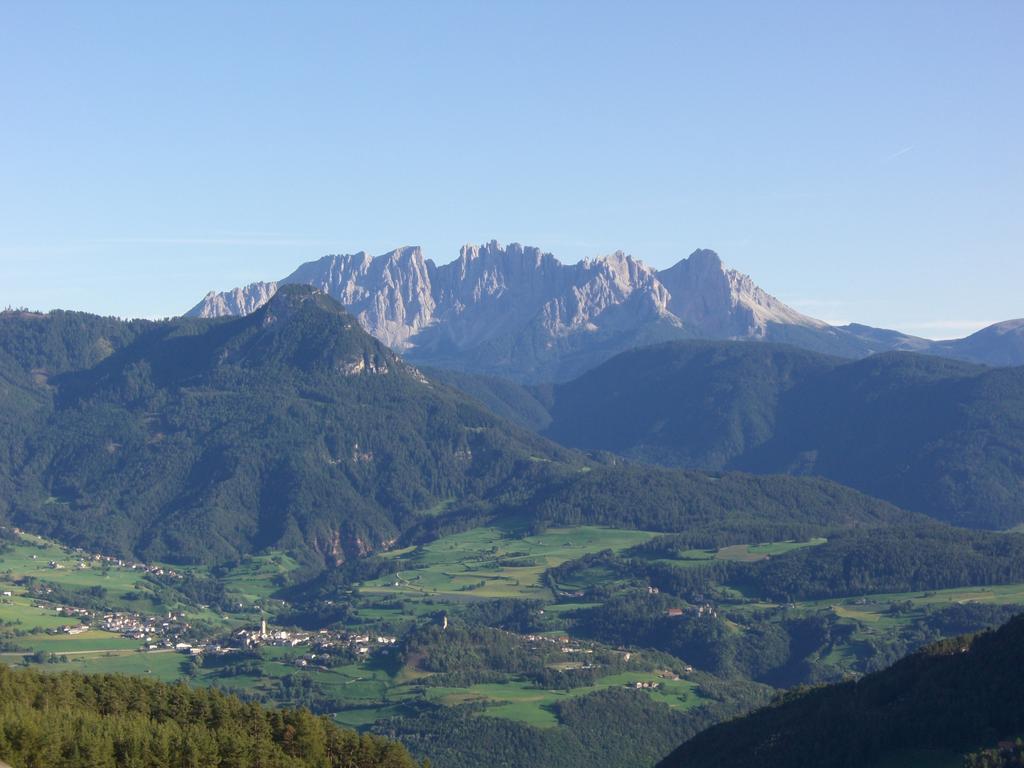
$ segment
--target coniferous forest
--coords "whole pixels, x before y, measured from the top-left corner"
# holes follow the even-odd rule
[[[29,670],[11,670],[0,665],[0,755],[19,768],[77,768],[84,765],[99,768],[195,768],[213,766],[228,768],[325,768],[409,768],[418,765],[401,746],[392,741],[345,731],[303,710],[272,710],[222,693],[115,675],[46,674]]]

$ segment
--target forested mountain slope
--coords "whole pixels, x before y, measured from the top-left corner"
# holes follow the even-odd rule
[[[283,291],[256,315],[226,321],[182,321],[156,325],[94,367],[50,378],[52,413],[27,439],[11,516],[22,525],[51,533],[64,540],[155,558],[215,560],[271,544],[306,547],[334,562],[384,545],[420,514],[443,502],[484,496],[515,475],[517,465],[539,459],[574,464],[573,454],[529,433],[519,432],[451,390],[434,385],[366,334],[336,302],[301,285]]]
[[[341,729],[306,711],[270,710],[221,693],[126,676],[43,673],[0,666],[0,757],[14,768],[186,768],[224,766],[262,766],[266,768],[412,768],[417,765],[402,746],[394,742]]]
[[[221,562],[272,546],[294,551],[310,566],[334,565],[407,537],[421,537],[472,526],[498,514],[551,523],[589,521],[666,530],[747,516],[760,521],[791,521],[794,515],[872,525],[905,517],[887,505],[835,485],[815,480],[734,476],[711,482],[702,474],[605,464],[511,425],[457,391],[431,381],[367,334],[336,301],[305,286],[286,286],[260,310],[244,318],[192,319],[145,325],[135,338],[94,365],[25,384],[24,369],[13,368],[28,403],[14,411],[29,428],[5,432],[4,513],[10,522],[92,549],[178,562]]]
[[[810,377],[831,370],[844,361],[788,346],[699,341],[657,345],[627,352],[575,380],[551,388],[549,410],[552,421],[545,434],[568,445],[612,451],[637,459],[671,465],[720,470],[772,436],[776,430],[777,410],[782,395]]]
[[[996,631],[969,638],[946,640],[905,658],[888,669],[852,682],[788,694],[781,702],[740,719],[711,728],[689,740],[659,765],[663,768],[726,768],[755,765],[767,768],[857,768],[876,765],[886,757],[891,765],[902,764],[899,756],[921,751],[960,755],[1024,733],[1024,617],[1017,617]]]
[[[733,342],[678,342],[626,352],[573,381],[544,392],[552,421],[544,433],[566,445],[612,451],[640,460],[685,467],[821,475],[908,508],[960,525],[1003,529],[1024,521],[1024,489],[1019,480],[1024,470],[1024,368],[992,368],[909,353],[889,353],[849,362],[786,346],[744,344]]]
[[[111,317],[102,317],[82,312],[55,310],[45,314],[33,312],[8,310],[0,313],[0,348],[17,364],[41,378],[93,366],[155,326],[154,322],[143,320],[126,321]]]

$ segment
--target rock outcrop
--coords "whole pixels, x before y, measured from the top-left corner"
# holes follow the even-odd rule
[[[455,261],[438,266],[417,247],[403,247],[373,258],[364,252],[328,256],[304,264],[281,281],[256,283],[222,293],[210,293],[187,314],[202,317],[250,314],[268,301],[281,284],[310,284],[345,305],[367,331],[414,362],[536,382],[566,380],[626,349],[644,344],[686,338],[770,340],[852,358],[893,349],[910,349],[983,362],[1024,359],[1024,332],[1018,325],[996,330],[967,344],[933,342],[866,326],[835,327],[800,313],[758,287],[750,277],[725,266],[713,250],[699,250],[660,272],[622,251],[568,265],[535,247],[491,243],[464,246]]]
[[[515,243],[505,246],[494,242],[463,246],[457,259],[441,266],[424,257],[419,247],[403,247],[374,258],[365,253],[331,255],[307,263],[279,282],[261,282],[222,293],[210,293],[187,314],[202,317],[249,314],[267,302],[281,284],[310,284],[344,304],[370,334],[413,360],[536,381],[570,376],[630,346],[674,338],[769,338],[772,324],[794,324],[818,331],[827,325],[800,314],[757,287],[748,276],[725,268],[714,251],[700,250],[661,273],[623,251],[567,265],[548,252]]]

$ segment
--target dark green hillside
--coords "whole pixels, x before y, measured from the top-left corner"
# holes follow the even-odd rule
[[[627,352],[570,383],[552,389],[548,435],[570,446],[608,450],[633,458],[684,467],[820,475],[941,520],[974,527],[1005,528],[1024,520],[1024,368],[996,369],[909,353],[890,353],[851,363],[784,346],[728,342],[678,342]]]
[[[415,754],[431,754],[433,764],[450,768],[475,768],[479,766],[498,768],[518,768],[523,765],[538,768],[630,768],[653,765],[680,740],[737,710],[735,706],[716,705],[684,713],[653,702],[644,694],[622,688],[614,688],[566,701],[555,707],[560,726],[553,728],[536,728],[517,722],[482,716],[471,705],[457,708],[424,707],[410,716],[383,721],[374,727],[374,733],[400,739]]]
[[[841,360],[781,345],[697,341],[671,343],[633,350],[620,355],[573,381],[552,388],[551,424],[544,434],[566,445],[617,452],[636,459],[692,468],[720,469],[745,452],[769,439],[775,432],[778,397],[800,381],[834,367]]]
[[[542,485],[526,504],[539,525],[572,525],[595,524],[665,531],[698,531],[727,542],[773,540],[820,533],[847,527],[876,527],[897,524],[916,526],[924,519],[822,478],[769,477],[734,473],[719,475],[680,470],[670,471],[660,468],[619,462]]]
[[[732,465],[763,472],[794,471],[820,474],[898,504],[959,525],[1005,528],[1024,521],[1024,487],[1019,480],[1024,472],[1024,368],[989,369],[964,363],[906,353],[891,353],[844,365],[789,391],[779,404],[777,429],[773,438]]]
[[[0,350],[19,366],[40,376],[48,376],[93,366],[132,341],[142,333],[156,326],[153,322],[144,320],[124,321],[110,317],[101,317],[85,313],[57,310],[47,313],[8,310],[0,313]]]
[[[93,366],[155,324],[147,321],[124,322],[115,318],[99,317],[85,313],[56,310],[45,314],[25,311],[7,310],[0,313],[0,516],[8,511],[15,493],[14,470],[24,459],[23,447],[26,436],[39,427],[39,420],[48,412],[52,390],[47,383],[54,375]]]
[[[417,765],[400,744],[339,729],[324,718],[315,717],[306,711],[272,710],[219,693],[124,676],[91,676],[69,673],[51,675],[27,670],[14,671],[0,664],[0,758],[15,768],[202,768],[257,766],[274,768],[412,768]]]
[[[726,768],[757,765],[767,768],[858,768],[864,766],[909,764],[910,756],[941,758],[993,746],[1000,740],[1016,738],[1024,729],[1024,617],[1017,617],[996,631],[969,638],[946,640],[912,655],[888,669],[853,682],[788,694],[779,703],[738,720],[715,726],[688,741],[660,764],[664,768]]]
[[[313,551],[317,559],[335,562],[383,545],[440,504],[485,497],[537,459],[574,464],[572,454],[526,432],[520,432],[452,391],[432,384],[365,333],[337,303],[306,288],[288,288],[262,310],[246,318],[229,321],[185,321],[158,325],[93,368],[53,378],[55,408],[44,427],[29,436],[12,521],[79,545],[178,561],[222,561],[270,545]]]
[[[51,397],[45,389],[35,384],[30,373],[24,369],[4,350],[0,348],[0,437],[0,515],[6,514],[10,508],[10,501],[16,493],[14,478],[16,469],[25,459],[23,448],[26,438],[39,427],[49,410]]]
[[[189,320],[140,325],[132,340],[91,367],[51,376],[43,384],[9,358],[0,358],[17,394],[0,412],[7,414],[0,468],[10,522],[91,549],[175,562],[226,562],[270,546],[292,551],[310,567],[336,564],[403,538],[419,540],[477,525],[496,516],[513,516],[538,525],[588,522],[671,531],[698,525],[706,528],[883,525],[908,518],[885,504],[823,480],[731,475],[717,477],[596,461],[513,426],[453,389],[430,381],[360,329],[339,304],[307,287],[289,286],[259,311],[245,318],[213,321]],[[22,318],[21,323],[56,323],[42,338],[65,338],[63,318]],[[68,366],[81,359],[55,342],[46,356]],[[123,338],[96,321],[106,335]]]
[[[756,564],[745,583],[765,598],[783,602],[872,593],[888,593],[943,589],[966,585],[981,586],[1024,581],[1024,536],[983,531],[966,531],[938,524],[921,524],[913,527],[906,525],[870,530],[839,531],[824,545],[800,550]]]
[[[450,386],[479,401],[496,414],[522,427],[537,431],[543,430],[550,423],[551,418],[544,403],[543,388],[532,388],[504,378],[470,373],[452,369],[426,367],[421,369],[430,379]]]

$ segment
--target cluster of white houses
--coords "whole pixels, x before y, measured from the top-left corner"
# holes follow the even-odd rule
[[[332,648],[345,648],[361,655],[369,654],[373,649],[393,647],[397,642],[397,638],[393,636],[361,634],[351,633],[347,631],[322,629],[316,632],[307,632],[268,628],[266,620],[263,620],[259,629],[247,628],[236,630],[232,636],[234,642],[243,648],[256,648],[264,645],[292,647],[312,645],[325,650]]]
[[[81,623],[64,625],[49,631],[55,634],[79,634],[94,628],[121,635],[126,638],[142,642],[144,648],[152,649],[171,647],[190,632],[192,626],[186,621],[184,613],[170,612],[161,616],[148,616],[140,613],[118,612],[99,613],[87,609],[61,605],[56,611],[59,616],[76,619]]]

